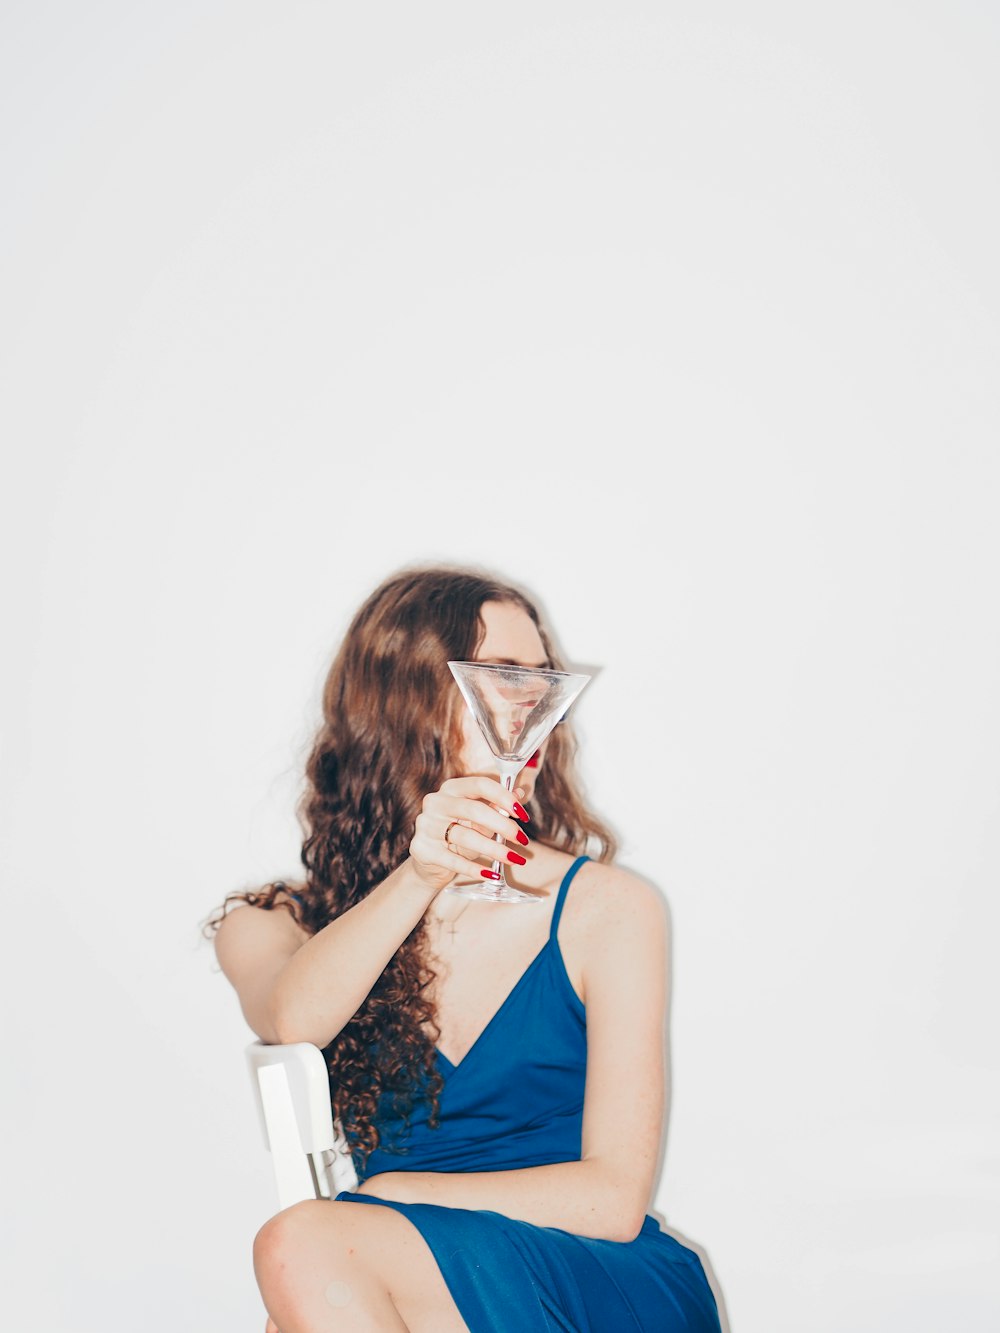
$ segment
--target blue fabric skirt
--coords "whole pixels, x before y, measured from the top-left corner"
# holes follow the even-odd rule
[[[373,1196],[342,1192],[337,1200],[393,1208],[411,1221],[429,1245],[460,1313],[472,1333],[719,1333],[717,1305],[698,1256],[659,1228],[655,1218],[647,1217],[638,1238],[628,1243],[582,1237],[559,1229],[535,1226],[494,1212],[385,1201]]]

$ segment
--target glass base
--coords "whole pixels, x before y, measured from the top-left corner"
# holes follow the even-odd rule
[[[451,885],[445,891],[451,894],[476,900],[500,903],[535,903],[543,901],[543,896],[522,891],[505,882],[496,883],[481,879],[477,881],[464,882]]]

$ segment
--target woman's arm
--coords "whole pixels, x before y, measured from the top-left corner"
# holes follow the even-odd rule
[[[649,885],[623,871],[602,867],[587,886],[580,875],[572,933],[584,952],[583,984],[587,1015],[588,1058],[580,1161],[498,1172],[472,1173],[394,1172],[372,1177],[362,1187],[362,1192],[402,1202],[423,1202],[499,1212],[512,1218],[599,1238],[628,1242],[638,1234],[649,1203],[657,1162],[663,1113],[666,987],[666,916],[661,898]]]
[[[419,921],[437,892],[423,883],[408,859],[382,882],[364,900],[310,937],[286,911],[245,906],[230,911],[218,928],[215,944],[219,965],[236,990],[248,1025],[266,1043],[310,1042],[322,1048],[332,1040],[360,1007],[389,960]]]
[[[507,813],[498,813],[493,806],[501,806],[512,814],[516,794],[507,794],[498,780],[487,777],[448,779],[439,791],[425,797],[406,860],[360,902],[310,937],[286,912],[245,906],[229,912],[218,928],[215,943],[219,965],[236,990],[248,1025],[267,1043],[311,1042],[321,1048],[327,1046],[359,1009],[393,955],[421,919],[438,893],[459,874],[479,873],[476,854],[493,858],[497,850],[491,834],[499,833],[514,843],[520,828]],[[473,837],[464,839],[470,859],[452,852],[443,840],[450,821],[463,820]]]
[[[453,1208],[490,1211],[539,1226],[557,1228],[581,1236],[618,1241],[633,1241],[641,1228],[644,1213],[624,1208],[624,1194],[606,1162],[582,1160],[513,1170],[481,1173],[390,1172],[371,1177],[355,1191],[395,1202],[436,1204]]]

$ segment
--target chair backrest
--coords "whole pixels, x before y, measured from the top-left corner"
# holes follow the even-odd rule
[[[272,1158],[280,1209],[306,1199],[333,1197],[338,1191],[353,1189],[358,1182],[344,1136],[332,1116],[327,1065],[319,1049],[308,1043],[268,1045],[258,1041],[247,1047],[246,1054],[265,1141]]]

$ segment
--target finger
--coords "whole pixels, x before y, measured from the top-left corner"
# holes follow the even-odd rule
[[[509,861],[513,865],[525,865],[525,859],[518,850],[508,848],[485,830],[470,824],[451,824],[448,831],[448,846],[472,860],[477,857],[490,861]],[[521,846],[528,846],[528,838],[517,828],[517,840]]]
[[[517,823],[506,810],[498,810],[481,800],[460,799],[452,797],[448,799],[442,811],[443,827],[449,822],[453,821],[464,826],[478,829],[486,835],[499,834],[505,841],[516,842],[527,845],[528,839]]]
[[[459,875],[468,876],[471,870],[478,871],[479,867],[473,860],[456,847],[453,841],[456,828],[451,829],[452,842],[446,845],[441,831],[436,829],[429,832],[427,824],[421,825],[420,820],[409,848],[411,858],[419,864],[427,868],[445,872],[451,876]],[[498,846],[485,839],[488,846]]]
[[[476,860],[468,858],[456,852],[441,852],[439,842],[434,850],[429,854],[421,849],[418,843],[414,841],[410,849],[411,857],[418,867],[423,866],[428,870],[440,873],[445,878],[439,887],[445,887],[457,877],[468,879],[481,875],[487,878],[495,878],[491,871],[484,869]],[[495,856],[490,855],[490,860],[496,860]]]
[[[512,864],[524,865],[527,859],[518,852],[506,848],[503,843],[471,826],[456,823],[450,829],[448,841],[449,847],[458,848],[470,859],[505,860]],[[523,845],[527,845],[527,840],[518,829],[518,833],[524,840]]]
[[[430,838],[439,837],[443,843],[449,828],[455,825],[476,829],[487,837],[499,834],[502,839],[513,844],[528,845],[529,840],[512,818],[503,811],[498,811],[483,801],[444,796],[439,792],[425,799],[422,810],[416,821],[415,832]]]
[[[463,798],[477,798],[505,810],[508,814],[521,817],[518,813],[518,797],[524,793],[519,789],[509,793],[497,779],[484,775],[474,775],[465,777],[449,779],[444,782],[440,789],[441,794]]]

